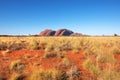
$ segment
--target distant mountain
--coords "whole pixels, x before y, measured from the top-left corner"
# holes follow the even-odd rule
[[[41,32],[40,31],[40,36],[54,36],[55,34],[57,32],[49,29],[47,29],[45,30]]]
[[[70,36],[73,32],[73,31],[65,29],[60,29],[56,31],[55,36]]]
[[[73,31],[66,29],[61,29],[54,31],[55,30],[46,29],[43,31],[41,31],[39,35],[42,36],[82,36],[82,34],[80,33],[74,33]]]

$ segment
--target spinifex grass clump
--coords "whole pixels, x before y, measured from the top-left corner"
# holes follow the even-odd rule
[[[120,48],[114,45],[112,48],[114,54],[119,54],[120,56]]]
[[[0,42],[0,50],[6,50],[7,48],[7,42]]]
[[[96,65],[89,59],[88,59],[83,63],[83,67],[91,71],[94,75],[99,76],[99,75],[101,72],[100,67],[99,69],[98,65]]]
[[[63,58],[62,61],[62,63],[63,65],[69,67],[67,66],[72,66],[72,62],[67,58]]]
[[[22,60],[15,60],[13,61],[12,61],[9,67],[10,69],[11,70],[15,72],[20,73],[25,67],[25,65],[20,61]]]
[[[27,48],[31,50],[37,50],[39,46],[37,45],[39,45],[37,41],[33,39],[34,40],[32,40],[28,43],[28,47]]]
[[[28,79],[24,79],[27,77],[23,74],[15,73],[11,75],[13,76],[9,77],[11,78],[7,80],[26,80]]]
[[[107,68],[107,66],[102,72],[99,77],[98,80],[119,80],[120,78],[120,72],[115,69],[109,68],[111,67]]]
[[[105,47],[100,47],[99,52],[98,50],[97,59],[96,57],[97,62],[108,63],[114,63],[115,61],[113,50],[109,48]]]
[[[30,76],[29,80],[68,80],[67,74],[66,73],[59,70],[36,70],[38,71],[33,71],[31,75]]]
[[[55,48],[54,44],[52,43],[50,43],[46,45],[45,51],[53,51]]]
[[[51,58],[59,56],[58,55],[58,53],[54,51],[50,51],[52,52],[45,52],[43,56],[43,58]]]
[[[70,80],[80,80],[81,78],[81,71],[76,67],[78,66],[72,66],[67,72],[67,74]]]

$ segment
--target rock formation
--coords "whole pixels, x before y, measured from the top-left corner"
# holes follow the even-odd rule
[[[69,30],[65,29],[60,29],[56,31],[55,36],[68,36],[72,34],[73,32]]]
[[[45,30],[41,32],[40,31],[40,36],[54,36],[54,35],[56,31],[50,30],[51,29],[47,29]]]
[[[45,30],[39,33],[41,34],[38,35],[43,36],[81,36],[83,34],[78,33],[74,33],[73,31],[66,29],[60,29],[56,31],[48,29]]]

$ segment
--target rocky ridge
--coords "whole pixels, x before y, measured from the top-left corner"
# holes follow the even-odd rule
[[[39,35],[42,36],[82,36],[82,34],[80,33],[74,33],[73,31],[66,29],[61,29],[54,31],[56,30],[46,29],[42,31],[41,31]]]

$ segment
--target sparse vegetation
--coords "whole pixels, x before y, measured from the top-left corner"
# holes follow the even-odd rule
[[[34,40],[31,40],[28,46],[28,49],[35,50],[39,49],[38,48],[38,42],[37,41],[33,39]]]
[[[20,60],[14,60],[16,61],[12,61],[9,67],[10,67],[10,70],[12,70],[18,73],[22,71],[21,70],[26,66],[20,62],[22,61]]]
[[[66,66],[72,66],[72,62],[67,58],[63,58],[62,60],[62,64]]]
[[[88,60],[85,61],[83,65],[86,69],[90,70],[95,76],[99,76],[99,75],[101,72],[100,67],[99,69],[98,65],[95,65],[95,64],[91,62],[92,61],[88,59]]]
[[[12,75],[9,80],[25,80],[25,76],[26,75],[16,73],[12,74]]]
[[[57,57],[57,53],[53,51],[49,52],[45,52],[43,58],[48,58]]]
[[[67,76],[66,73],[58,70],[45,70],[47,71],[43,70],[38,70],[40,71],[33,71],[31,75],[29,80],[67,80]]]
[[[50,51],[54,50],[54,46],[55,48],[54,44],[47,44],[46,49],[45,47],[45,51]]]
[[[70,68],[71,69],[67,71],[67,74],[70,80],[76,80],[81,79],[81,72],[80,71],[76,66],[73,66]]]
[[[101,48],[100,48],[97,55],[97,58],[96,58],[98,62],[109,63],[114,63],[115,61],[114,57],[114,53],[113,53],[112,49],[109,49],[105,47]]]
[[[62,37],[20,37],[22,38],[15,37],[9,38],[9,42],[7,37],[1,37],[0,40],[0,63],[1,61],[0,69],[0,73],[6,72],[7,75],[10,76],[10,80],[23,80],[20,78],[24,75],[21,76],[22,73],[28,72],[29,74],[26,79],[33,80],[88,80],[88,78],[92,80],[119,80],[120,76],[120,67],[119,69],[120,63],[120,39],[118,36],[114,37],[64,37],[60,36]],[[78,54],[72,54],[74,53],[80,53]],[[26,56],[28,57],[26,59],[25,55]],[[85,75],[87,75],[87,79]],[[85,71],[86,73],[83,72]],[[12,74],[15,73],[14,75]]]

